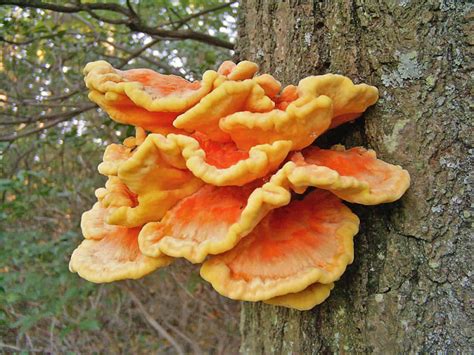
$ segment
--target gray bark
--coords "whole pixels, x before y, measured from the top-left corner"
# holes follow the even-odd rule
[[[261,304],[245,303],[242,310],[241,329],[243,339],[241,349],[245,354],[344,352],[404,353],[444,351],[472,352],[473,321],[472,296],[472,211],[470,207],[471,188],[469,178],[472,168],[472,126],[469,103],[471,89],[469,74],[472,67],[472,6],[460,1],[429,1],[415,0],[383,1],[369,0],[297,1],[242,0],[236,58],[256,61],[264,72],[272,73],[285,84],[294,83],[306,76],[330,72],[343,74],[358,82],[365,82],[379,87],[381,98],[358,122],[340,127],[320,144],[343,142],[346,146],[363,145],[375,149],[382,160],[401,165],[411,173],[412,186],[400,202],[374,207],[350,206],[361,219],[361,229],[355,240],[355,261],[337,283],[329,299],[312,311],[302,312]]]

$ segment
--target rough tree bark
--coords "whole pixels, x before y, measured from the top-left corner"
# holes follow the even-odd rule
[[[401,165],[410,172],[412,179],[411,189],[398,203],[374,207],[351,206],[361,218],[361,230],[355,240],[355,260],[324,304],[309,312],[301,312],[260,304],[245,303],[242,311],[241,330],[243,338],[241,351],[247,354],[278,353],[361,352],[390,353],[449,351],[472,351],[472,271],[470,233],[472,213],[469,209],[471,189],[468,178],[472,165],[472,124],[469,120],[469,68],[472,55],[472,6],[460,1],[431,1],[417,0],[382,1],[370,0],[299,1],[243,0],[242,4],[236,58],[254,60],[260,64],[262,71],[272,73],[286,84],[296,82],[305,76],[329,72],[343,74],[359,82],[366,82],[378,87],[381,95],[379,102],[365,114],[365,118],[336,130],[323,144],[342,141],[349,146],[361,144],[375,149],[383,160]]]

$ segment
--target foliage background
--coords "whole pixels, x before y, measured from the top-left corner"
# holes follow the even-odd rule
[[[67,270],[69,256],[81,239],[79,224],[81,213],[91,207],[94,201],[93,191],[106,180],[95,171],[106,145],[120,141],[132,133],[132,129],[109,120],[105,114],[87,99],[87,92],[83,83],[82,69],[88,61],[103,59],[120,68],[147,67],[163,73],[181,75],[196,81],[204,70],[214,67],[232,55],[237,9],[237,2],[179,0],[57,2],[0,0],[0,324],[0,351],[83,352],[202,352],[231,353],[239,349],[238,304],[221,298],[200,280],[197,267],[181,262],[138,281],[101,285],[90,284]]]

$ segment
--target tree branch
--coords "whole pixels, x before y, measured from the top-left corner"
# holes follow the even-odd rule
[[[55,33],[53,34],[52,34],[41,36],[23,41],[18,42],[10,40],[7,40],[4,36],[0,35],[0,41],[8,44],[15,45],[20,45],[18,46],[26,45],[30,44],[38,40],[54,38],[55,37],[59,34]]]
[[[132,14],[136,17],[138,18],[138,15],[134,9],[130,1],[131,0],[126,0],[126,3],[127,7]]]
[[[203,43],[213,45],[219,47],[230,49],[234,49],[234,44],[230,42],[223,40],[213,36],[191,30],[165,30],[157,28],[147,26],[141,23],[137,24],[130,24],[128,27],[133,31],[146,33],[150,35],[164,37],[169,37],[175,39],[179,39],[183,40],[188,39],[194,40]]]
[[[159,27],[170,25],[174,25],[176,24],[181,25],[193,19],[207,14],[213,12],[223,9],[230,6],[231,5],[238,2],[237,0],[233,0],[235,1],[230,1],[230,2],[215,6],[190,15],[188,16],[175,21],[170,21],[166,23],[159,25]]]
[[[163,39],[159,38],[156,38],[149,43],[145,45],[145,46],[134,51],[128,49],[113,42],[101,39],[100,41],[108,44],[112,46],[117,49],[129,54],[128,58],[121,59],[121,63],[117,67],[117,69],[121,69],[131,60],[138,57],[159,68],[164,69],[168,73],[175,75],[181,75],[181,73],[174,68],[167,64],[163,62],[163,63],[159,62],[147,57],[141,57],[141,54],[145,51],[150,48],[157,43]]]
[[[19,120],[13,121],[4,122],[0,122],[0,125],[20,124],[23,123],[32,123],[38,121],[45,121],[54,120],[60,118],[61,118],[66,114],[79,114],[83,112],[81,107],[80,109],[74,110],[68,112],[56,113],[48,115],[38,116],[38,118],[34,119],[30,117],[21,116],[25,118]],[[91,105],[88,105],[84,107],[87,107]]]
[[[75,13],[83,11],[87,12],[93,17],[99,20],[107,23],[124,25],[133,31],[138,32],[146,33],[154,36],[174,38],[183,40],[188,39],[193,40],[223,48],[234,49],[234,44],[216,37],[203,33],[190,30],[169,30],[148,26],[137,16],[135,12],[126,7],[117,4],[101,3],[79,3],[76,5],[61,5],[46,3],[40,0],[0,0],[0,5],[15,5],[24,8],[36,8],[54,11],[64,13]],[[104,10],[122,14],[126,17],[118,20],[103,17],[95,13],[94,10]],[[204,10],[205,13],[211,12],[213,9]],[[199,16],[199,14],[194,14],[192,18]],[[186,20],[183,19],[177,22]]]
[[[49,3],[46,3],[40,0],[0,0],[0,5],[15,5],[21,7],[34,8],[38,8],[57,12],[66,13],[72,13],[81,11],[96,10],[102,10],[116,12],[121,13],[127,16],[131,15],[130,11],[126,8],[120,5],[112,3],[88,3],[84,4],[79,2],[74,5],[70,4],[66,5],[61,5]]]
[[[37,133],[54,126],[60,123],[68,120],[80,114],[95,108],[98,107],[95,105],[89,105],[78,110],[75,110],[58,115],[58,118],[49,122],[45,124],[40,127],[23,132],[19,134],[12,134],[0,136],[0,142],[10,142],[22,137],[28,136],[32,134]]]

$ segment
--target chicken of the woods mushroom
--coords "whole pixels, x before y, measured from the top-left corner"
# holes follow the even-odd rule
[[[403,195],[411,183],[408,171],[377,159],[375,152],[361,147],[346,148],[340,145],[324,150],[315,144],[316,139],[330,129],[361,116],[378,98],[378,90],[370,85],[354,83],[344,76],[331,74],[311,76],[285,88],[271,75],[258,73],[258,66],[251,62],[224,62],[217,71],[207,70],[200,81],[190,82],[177,76],[160,74],[148,69],[117,70],[104,60],[87,64],[84,71],[90,99],[99,105],[116,122],[136,126],[136,136],[125,139],[122,144],[111,144],[106,149],[98,171],[109,178],[104,187],[96,190],[97,203],[82,215],[81,228],[85,239],[71,255],[70,269],[89,281],[98,283],[139,278],[169,264],[176,258],[184,258],[193,263],[202,263],[201,274],[219,293],[231,299],[265,303],[307,311],[324,301],[354,257],[353,238],[358,233],[359,219],[343,202],[371,205],[395,201]]]

